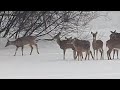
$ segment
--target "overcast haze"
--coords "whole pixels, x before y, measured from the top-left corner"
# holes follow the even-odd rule
[[[117,59],[116,55],[115,54],[115,59],[111,60],[109,60],[107,59],[107,55],[106,53],[108,49],[106,46],[106,40],[108,40],[111,33],[110,34],[111,29],[113,31],[116,29],[120,34],[120,11],[109,11],[108,16],[107,18],[101,17],[98,18],[93,20],[90,24],[90,26],[92,26],[91,30],[94,32],[97,31],[99,32],[97,33],[102,35],[103,33],[105,37],[100,38],[103,42],[104,43],[103,47],[104,51],[104,60],[93,60],[90,56],[90,60],[85,60],[83,59],[82,61],[74,60],[73,58],[73,54],[72,49],[66,50],[66,53],[65,60],[63,60],[63,51],[57,43],[58,42],[53,41],[49,41],[41,40],[38,42],[38,46],[40,54],[38,55],[35,48],[33,51],[32,55],[29,55],[30,51],[30,47],[29,46],[25,46],[24,50],[24,54],[22,57],[21,53],[21,49],[18,50],[16,56],[13,56],[15,51],[15,46],[4,47],[7,41],[7,38],[0,38],[0,78],[5,78],[10,79],[8,78],[19,79],[27,79],[25,78],[35,79],[42,78],[42,79],[46,78],[59,79],[69,78],[76,79],[80,78],[85,79],[110,79],[120,79],[120,59]],[[89,34],[91,37],[91,42],[93,41],[92,36],[89,32]],[[93,49],[91,45],[91,50],[93,53]],[[100,57],[100,53],[99,53],[98,57],[99,59]],[[98,34],[97,39],[98,39],[99,35]],[[84,55],[85,57],[85,52]]]
[[[103,29],[107,28],[114,29],[115,28],[119,30],[120,28],[120,11],[107,11],[108,13],[108,17],[109,19],[106,18],[106,20],[104,17],[100,17],[92,21],[91,23],[93,27],[93,29]]]

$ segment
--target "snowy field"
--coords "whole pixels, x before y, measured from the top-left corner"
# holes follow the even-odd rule
[[[0,78],[11,79],[9,78],[16,79],[99,79],[110,78],[114,79],[116,78],[120,78],[120,60],[107,60],[107,59],[105,54],[105,60],[95,60],[89,59],[91,60],[75,61],[73,58],[72,50],[67,50],[66,55],[66,60],[63,60],[63,53],[62,51],[56,43],[57,42],[47,42],[41,41],[38,43],[39,49],[40,54],[37,54],[36,49],[33,50],[33,54],[31,56],[29,55],[30,51],[30,50],[29,46],[25,46],[24,51],[24,56],[21,56],[21,49],[19,49],[16,56],[13,56],[15,51],[15,47],[14,46],[10,46],[6,48],[4,46],[6,43],[6,39],[2,39],[3,43],[0,44],[1,48],[0,53]],[[105,53],[106,55],[106,52]]]
[[[40,41],[38,42],[39,50],[40,54],[37,54],[36,49],[33,50],[33,54],[31,55],[29,55],[30,51],[30,47],[29,46],[25,46],[24,51],[24,56],[21,56],[21,49],[19,49],[16,56],[13,56],[16,48],[15,47],[15,46],[4,47],[7,41],[5,40],[7,39],[1,39],[0,37],[0,79],[120,79],[120,60],[114,59],[116,60],[107,60],[106,53],[107,49],[105,46],[105,41],[109,39],[110,31],[112,31],[117,30],[120,34],[120,12],[115,11],[117,12],[111,12],[109,17],[113,19],[109,21],[110,20],[105,21],[105,19],[98,18],[100,19],[97,20],[92,22],[92,30],[93,32],[98,31],[99,34],[102,34],[103,32],[104,36],[105,37],[99,38],[104,41],[104,60],[91,60],[93,59],[88,60],[78,61],[73,59],[73,55],[72,50],[67,50],[66,53],[66,60],[63,60],[63,52],[59,47],[56,42]]]

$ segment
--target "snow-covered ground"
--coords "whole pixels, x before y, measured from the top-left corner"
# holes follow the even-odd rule
[[[106,60],[107,58],[104,60],[92,60],[74,61],[72,56],[72,50],[67,50],[66,55],[66,60],[63,60],[63,53],[62,51],[56,43],[57,42],[47,42],[41,41],[38,43],[39,47],[39,50],[40,54],[37,54],[36,49],[33,50],[33,54],[29,56],[30,50],[29,46],[25,46],[24,51],[24,56],[21,56],[21,49],[19,49],[16,56],[13,56],[15,51],[15,47],[14,46],[10,46],[6,48],[4,46],[6,42],[5,38],[3,44],[0,44],[1,48],[0,53],[0,78],[4,78],[23,79],[30,78],[35,79],[37,78],[44,79],[48,78],[47,79],[51,78],[54,79],[59,78],[57,79],[63,78],[67,79],[68,78],[72,79],[77,78],[87,79],[92,78],[94,79],[99,78],[120,78],[120,60]]]
[[[75,61],[73,58],[72,50],[67,50],[66,53],[66,60],[63,60],[63,52],[56,43],[56,42],[43,41],[39,41],[38,45],[40,54],[37,54],[36,49],[33,50],[33,54],[29,56],[30,50],[29,46],[25,46],[24,51],[24,56],[21,56],[21,49],[19,49],[16,56],[13,56],[15,51],[15,46],[4,47],[7,41],[8,40],[0,38],[0,78],[5,78],[10,79],[8,78],[19,79],[26,79],[28,78],[33,79],[37,78],[38,79],[50,79],[48,78],[57,79],[55,78],[62,79],[68,79],[66,78],[74,79],[78,78],[83,79],[101,79],[99,78],[105,79],[113,78],[112,79],[120,78],[120,60],[114,59],[116,60],[107,60],[106,53],[107,48],[105,47],[105,43],[109,38],[110,33],[111,29],[112,31],[116,29],[119,33],[120,31],[120,27],[119,23],[120,19],[120,12],[111,12],[111,15],[114,16],[114,20],[110,21],[104,21],[102,18],[102,21],[93,21],[92,24],[93,26],[92,31],[98,31],[98,33],[104,33],[104,37],[101,37],[101,38],[104,42],[104,55],[105,60],[95,60],[89,59],[91,60]]]

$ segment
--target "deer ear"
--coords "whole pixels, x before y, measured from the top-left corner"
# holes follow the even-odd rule
[[[78,39],[76,38],[75,36],[74,40]]]
[[[97,31],[96,34],[98,33]]]
[[[74,38],[73,41],[77,40],[77,38]]]
[[[62,32],[57,33],[60,35],[61,33]]]
[[[9,42],[9,39],[6,40]]]
[[[112,31],[109,32],[114,33]]]
[[[69,38],[72,39],[72,37]]]

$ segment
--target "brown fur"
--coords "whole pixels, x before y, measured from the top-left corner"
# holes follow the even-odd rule
[[[113,49],[115,54],[115,50],[118,49],[120,49],[120,39],[114,40],[115,39],[111,39],[107,41],[106,40],[106,45],[109,49],[107,52],[108,60],[111,59],[111,55],[110,55]],[[118,50],[117,51],[117,58],[118,56]],[[114,54],[113,55],[113,60],[114,58]]]
[[[94,58],[95,56],[95,50],[96,52],[96,56],[98,60],[98,49],[100,51],[101,55],[101,59],[103,59],[103,42],[100,40],[96,40],[97,32],[95,33],[91,32],[91,33],[93,36],[93,40],[92,45],[94,52]]]
[[[90,53],[92,57],[94,60],[94,58],[91,51],[90,50],[90,42],[85,40],[81,40],[74,38],[76,39],[74,39],[70,42],[72,43],[74,47],[77,52],[78,59],[79,61],[79,55],[82,61],[83,57],[83,54],[81,53],[86,52],[86,54],[85,61],[88,55],[88,61],[89,59],[89,55]]]
[[[116,30],[114,31],[109,31],[111,32],[110,39],[111,40],[117,40],[118,39],[119,41],[120,37],[120,33],[117,33]],[[118,55],[119,50],[115,49],[111,50],[113,51],[113,60],[114,58],[115,52],[117,52],[117,60],[119,58]],[[107,43],[106,44],[110,41],[109,40],[105,42]],[[109,49],[109,46],[108,47]],[[109,50],[109,52],[110,52],[110,51]],[[111,60],[111,57],[110,58]]]
[[[38,55],[39,54],[38,47],[36,43],[36,39],[35,41],[36,37],[37,36],[25,36],[27,37],[22,37],[15,40],[16,41],[11,41],[7,40],[9,41],[7,42],[5,47],[9,46],[10,45],[15,45],[16,46],[16,50],[14,56],[15,56],[17,51],[20,46],[21,48],[22,52],[22,56],[23,54],[24,45],[29,45],[31,48],[30,56],[31,55],[33,50],[33,46],[31,45],[35,45],[37,50]]]
[[[63,59],[65,59],[65,54],[67,49],[72,49],[73,51],[73,56],[75,60],[76,58],[76,53],[75,49],[73,45],[68,43],[71,38],[66,38],[66,40],[60,40],[60,37],[59,37],[61,33],[59,33],[52,39],[56,39],[57,42],[60,47],[63,51]]]

